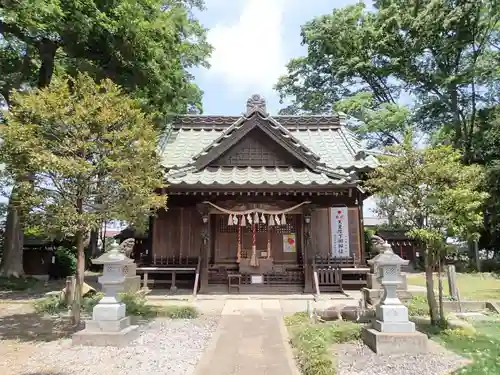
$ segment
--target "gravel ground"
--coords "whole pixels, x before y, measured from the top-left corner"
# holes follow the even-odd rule
[[[188,375],[192,373],[217,326],[218,319],[214,317],[204,317],[194,320],[178,320],[158,319],[141,327],[141,336],[125,348],[105,347],[93,347],[71,346],[71,338],[49,342],[37,342],[21,343],[16,355],[9,355],[0,361],[0,374],[5,375],[133,375]],[[24,350],[27,356],[21,356]],[[5,359],[9,363],[2,364]]]
[[[342,344],[336,345],[334,349],[338,359],[338,375],[436,375],[449,374],[453,371],[469,363],[469,361],[445,349],[441,346],[434,342],[429,340],[429,352],[425,354],[415,355],[377,355],[361,342]]]

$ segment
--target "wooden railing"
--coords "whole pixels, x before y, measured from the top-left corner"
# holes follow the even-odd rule
[[[312,262],[313,276],[313,280],[315,289],[315,293],[319,295],[322,292],[343,292],[342,281],[342,276],[341,269],[340,265],[331,258],[325,258],[315,257]]]

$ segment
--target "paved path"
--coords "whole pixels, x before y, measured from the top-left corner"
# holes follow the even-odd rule
[[[194,375],[299,375],[298,371],[293,360],[291,350],[289,346],[285,327],[281,315],[271,313],[274,308],[269,311],[252,307],[248,309],[235,305],[233,309],[226,303],[218,330],[214,336],[211,345],[204,354],[197,367]]]

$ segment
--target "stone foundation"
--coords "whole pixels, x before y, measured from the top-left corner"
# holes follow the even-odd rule
[[[87,330],[87,328],[74,334],[72,337],[72,345],[97,346],[108,346],[123,347],[128,345],[132,341],[136,339],[139,335],[138,325],[129,325],[128,327],[116,332],[94,331]]]
[[[380,332],[372,328],[362,327],[362,338],[364,343],[373,351],[378,354],[384,355],[391,354],[415,354],[426,353],[428,350],[428,336],[417,331],[413,332],[399,333],[394,333]]]

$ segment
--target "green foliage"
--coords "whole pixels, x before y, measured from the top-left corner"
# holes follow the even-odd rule
[[[139,316],[147,318],[151,318],[155,316],[155,311],[153,306],[146,304],[147,302],[146,298],[142,295],[134,293],[120,293],[120,299],[126,306],[126,311],[127,315],[135,316]]]
[[[0,290],[5,291],[27,291],[41,284],[40,280],[34,278],[28,277],[26,278],[22,277],[0,277]]]
[[[77,262],[76,251],[75,247],[71,249],[63,247],[59,247],[54,251],[55,260],[55,264],[53,274],[54,277],[61,278],[69,276],[72,276],[76,274],[76,268]]]
[[[428,316],[429,314],[429,308],[427,298],[423,295],[415,295],[408,301],[407,305],[408,311],[410,317],[421,317]]]
[[[368,10],[362,2],[339,9],[334,9],[332,13],[316,17],[301,27],[302,43],[307,46],[307,56],[292,59],[287,66],[287,74],[281,77],[276,87],[282,99],[293,103],[282,111],[288,113],[328,113],[335,109],[344,111],[364,121],[358,128],[362,135],[368,137],[371,145],[385,145],[399,141],[403,131],[416,125],[422,132],[438,131],[469,156],[479,108],[497,103],[500,84],[499,63],[500,59],[498,14],[500,5],[498,1],[467,1],[428,0],[416,1],[382,0],[374,2],[374,10]],[[400,105],[403,93],[411,93],[412,107],[406,108]]]
[[[196,319],[199,315],[198,310],[192,306],[180,306],[176,305],[162,306],[158,306],[148,305],[145,296],[139,293],[120,293],[120,300],[126,305],[126,312],[127,316],[135,316],[147,319],[151,319],[159,317],[174,319]],[[51,296],[37,300],[32,304],[37,313],[45,313],[55,315],[67,311],[68,307],[59,297]],[[103,293],[90,293],[82,299],[80,308],[82,312],[91,315],[94,308],[103,297]]]
[[[428,245],[427,249],[431,251],[443,251],[448,236],[466,240],[478,235],[478,229],[482,224],[483,217],[481,211],[482,206],[488,195],[480,191],[483,174],[482,169],[476,165],[464,166],[461,162],[461,154],[450,146],[442,145],[432,147],[416,148],[413,143],[411,133],[409,133],[402,144],[389,147],[388,151],[394,156],[384,156],[380,158],[382,165],[372,174],[368,184],[369,188],[377,194],[391,197],[399,208],[398,213],[400,222],[410,229],[408,234]]]
[[[91,315],[94,307],[95,307],[105,294],[98,292],[100,293],[94,293],[89,296],[84,297],[82,300],[82,305],[81,309],[88,314]]]
[[[335,322],[318,325],[313,325],[308,323],[307,316],[303,313],[298,313],[284,319],[291,335],[291,343],[295,351],[297,362],[301,370],[304,375],[332,375],[336,373],[336,369],[330,348],[333,344],[354,341],[359,339],[361,335],[361,326],[357,324],[349,322]]]
[[[52,315],[58,314],[67,309],[66,305],[59,297],[53,296],[48,297],[37,300],[33,303],[33,307],[36,313],[46,313]]]
[[[166,317],[172,319],[192,319],[197,318],[199,314],[196,308],[192,306],[178,306],[174,305],[166,306],[155,306],[147,304],[147,300],[143,294],[137,293],[123,293],[119,295],[121,300],[126,306],[126,314],[132,316],[139,316],[148,319],[159,317]]]
[[[373,244],[371,240],[371,239],[376,232],[375,230],[368,228],[364,228],[364,237],[365,249],[365,253],[371,256],[374,251]]]
[[[193,82],[193,76],[187,71],[194,66],[207,66],[206,59],[212,50],[206,40],[206,31],[194,17],[191,11],[194,7],[203,8],[203,0],[123,0],[113,1],[91,0],[83,2],[46,0],[30,1],[24,0],[0,4],[0,33],[4,42],[0,44],[0,67],[3,74],[0,80],[0,91],[9,102],[8,91],[24,87],[43,87],[49,84],[53,75],[58,76],[65,73],[74,75],[78,72],[87,72],[97,79],[107,77],[121,85],[151,110],[159,111],[163,114],[184,113],[194,108],[201,108],[201,91]]]
[[[160,308],[156,308],[156,312],[157,316],[162,317],[166,317],[172,319],[194,319],[199,316],[199,312],[195,307],[191,306],[180,306],[172,305],[170,306],[165,306]]]
[[[500,373],[500,363],[498,359],[500,355],[500,327],[497,321],[493,320],[487,321],[470,321],[473,325],[477,333],[473,333],[459,329],[436,330],[430,334],[432,338],[442,344],[447,348],[463,356],[472,360],[472,364],[466,366],[462,369],[457,371],[456,374],[465,375],[487,375]]]
[[[140,110],[135,101],[127,97],[120,88],[107,79],[97,84],[89,76],[79,75],[76,79],[55,80],[47,89],[13,93],[13,103],[7,117],[8,125],[1,128],[0,134],[4,142],[1,152],[2,160],[13,175],[22,176],[30,173],[33,177],[32,181],[24,183],[22,191],[22,204],[43,229],[45,233],[63,233],[67,235],[82,235],[99,226],[102,220],[111,218],[133,221],[150,213],[151,208],[164,207],[165,198],[154,193],[154,189],[164,184],[159,160],[155,153],[158,135],[151,119]]]

